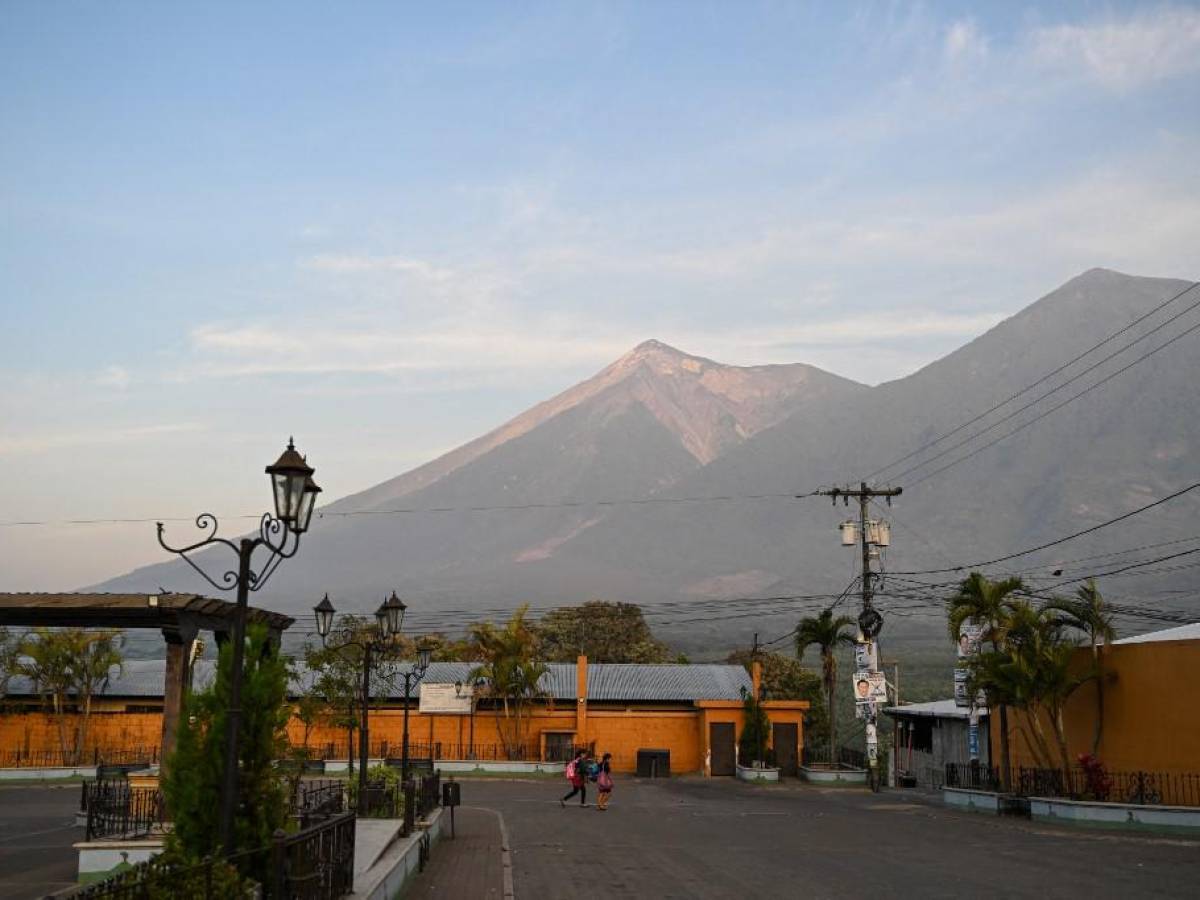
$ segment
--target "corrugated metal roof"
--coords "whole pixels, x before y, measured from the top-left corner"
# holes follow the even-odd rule
[[[966,708],[957,706],[953,698],[942,700],[898,706],[885,707],[884,712],[889,715],[902,717],[907,716],[943,718],[969,718],[970,711]],[[981,716],[986,716],[988,712],[987,708],[980,708],[978,711]]]
[[[1193,623],[1163,630],[1148,633],[1115,641],[1115,645],[1133,644],[1166,641],[1193,640],[1200,640],[1200,623]]]
[[[743,667],[734,665],[646,665],[590,664],[588,668],[588,699],[596,701],[652,701],[741,700],[741,689],[751,690],[751,679]],[[165,660],[129,660],[121,672],[114,670],[109,684],[100,696],[158,698],[162,697]],[[552,662],[541,682],[541,689],[554,699],[573,700],[576,695],[576,665]],[[467,680],[476,663],[434,662],[422,680],[429,683],[451,683]],[[211,660],[199,660],[195,665],[193,682],[196,687],[206,686],[214,675],[215,663]],[[27,696],[35,693],[27,679],[15,676],[9,684],[9,696]],[[301,665],[293,680],[292,690],[300,689],[307,676]],[[389,694],[393,699],[402,695],[403,680],[399,678],[399,687],[389,688]],[[410,666],[403,663],[398,669],[401,673]]]

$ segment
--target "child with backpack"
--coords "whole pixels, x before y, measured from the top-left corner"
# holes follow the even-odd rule
[[[613,780],[611,774],[611,753],[606,752],[598,765],[596,778],[598,791],[598,799],[597,810],[606,812],[613,787]]]
[[[588,763],[585,750],[578,750],[574,758],[566,767],[565,775],[572,786],[572,790],[560,799],[560,805],[565,808],[566,801],[578,794],[580,795],[580,806],[586,806],[586,794],[587,772]]]

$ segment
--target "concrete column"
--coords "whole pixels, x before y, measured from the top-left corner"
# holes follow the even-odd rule
[[[164,698],[160,760],[165,765],[167,758],[175,747],[179,718],[182,712],[184,699],[191,686],[191,668],[189,664],[196,635],[195,628],[163,629],[163,634],[166,641],[166,664],[164,680]]]
[[[576,721],[576,741],[581,744],[586,744],[588,740],[587,717],[588,658],[581,654],[577,658]]]
[[[761,697],[762,671],[762,663],[758,659],[751,662],[751,672],[753,696],[756,701]]]

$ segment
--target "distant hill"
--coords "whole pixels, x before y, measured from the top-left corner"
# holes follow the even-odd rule
[[[852,578],[853,558],[839,545],[834,526],[851,511],[814,497],[694,502],[694,498],[798,493],[865,476],[1012,395],[1184,288],[1187,281],[1134,277],[1099,269],[1084,273],[948,356],[903,379],[870,388],[803,364],[734,368],[647,341],[591,378],[441,458],[325,508],[297,558],[285,564],[257,602],[304,617],[326,590],[345,608],[369,609],[393,587],[411,601],[414,625],[464,622],[529,601],[539,606],[577,603],[593,597],[665,605],[651,619],[657,630],[702,653],[729,646],[754,630],[784,629],[813,602],[724,603],[730,598],[837,592]],[[882,563],[890,570],[937,568],[1001,554],[1101,521],[1197,480],[1200,440],[1199,335],[1189,337],[1014,436],[917,486],[915,480],[1087,386],[1200,319],[1198,310],[973,444],[895,481],[906,488],[893,509],[893,543]],[[1011,567],[1086,571],[1080,557],[1199,533],[1200,498],[1188,497],[1145,516]],[[174,561],[137,570],[98,587],[111,590],[205,590],[200,579]],[[939,636],[939,626],[892,591],[921,590],[894,577],[881,598],[893,637]],[[1198,586],[1193,569],[1106,582],[1111,592],[1178,606],[1186,596],[1148,592]],[[1182,300],[1103,349],[1107,353],[1185,306]],[[1021,399],[1034,399],[1102,356],[1098,352]],[[601,505],[586,502],[651,498],[684,502]],[[448,511],[359,516],[398,508]],[[937,453],[971,433],[964,431],[927,454]],[[885,481],[908,467],[900,464],[882,474]]]

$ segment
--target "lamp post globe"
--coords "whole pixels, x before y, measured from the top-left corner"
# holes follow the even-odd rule
[[[329,599],[327,592],[322,600],[314,607],[314,611],[318,635],[323,639],[329,635],[335,610]]]
[[[397,635],[401,633],[407,608],[394,591],[381,608],[386,611],[388,633]]]
[[[431,659],[432,649],[428,644],[422,644],[417,649],[417,669],[423,672],[428,668]]]
[[[317,499],[317,495],[323,491],[310,476],[305,479],[305,483],[297,518],[293,528],[298,534],[303,534],[308,530]]]
[[[382,638],[386,638],[390,635],[388,610],[386,601],[378,607],[375,613],[375,617],[379,634]]]
[[[265,472],[271,476],[277,518],[295,530],[304,501],[306,485],[315,470],[307,464],[303,456],[295,449],[293,439],[289,438],[288,446],[275,463],[266,467]]]

